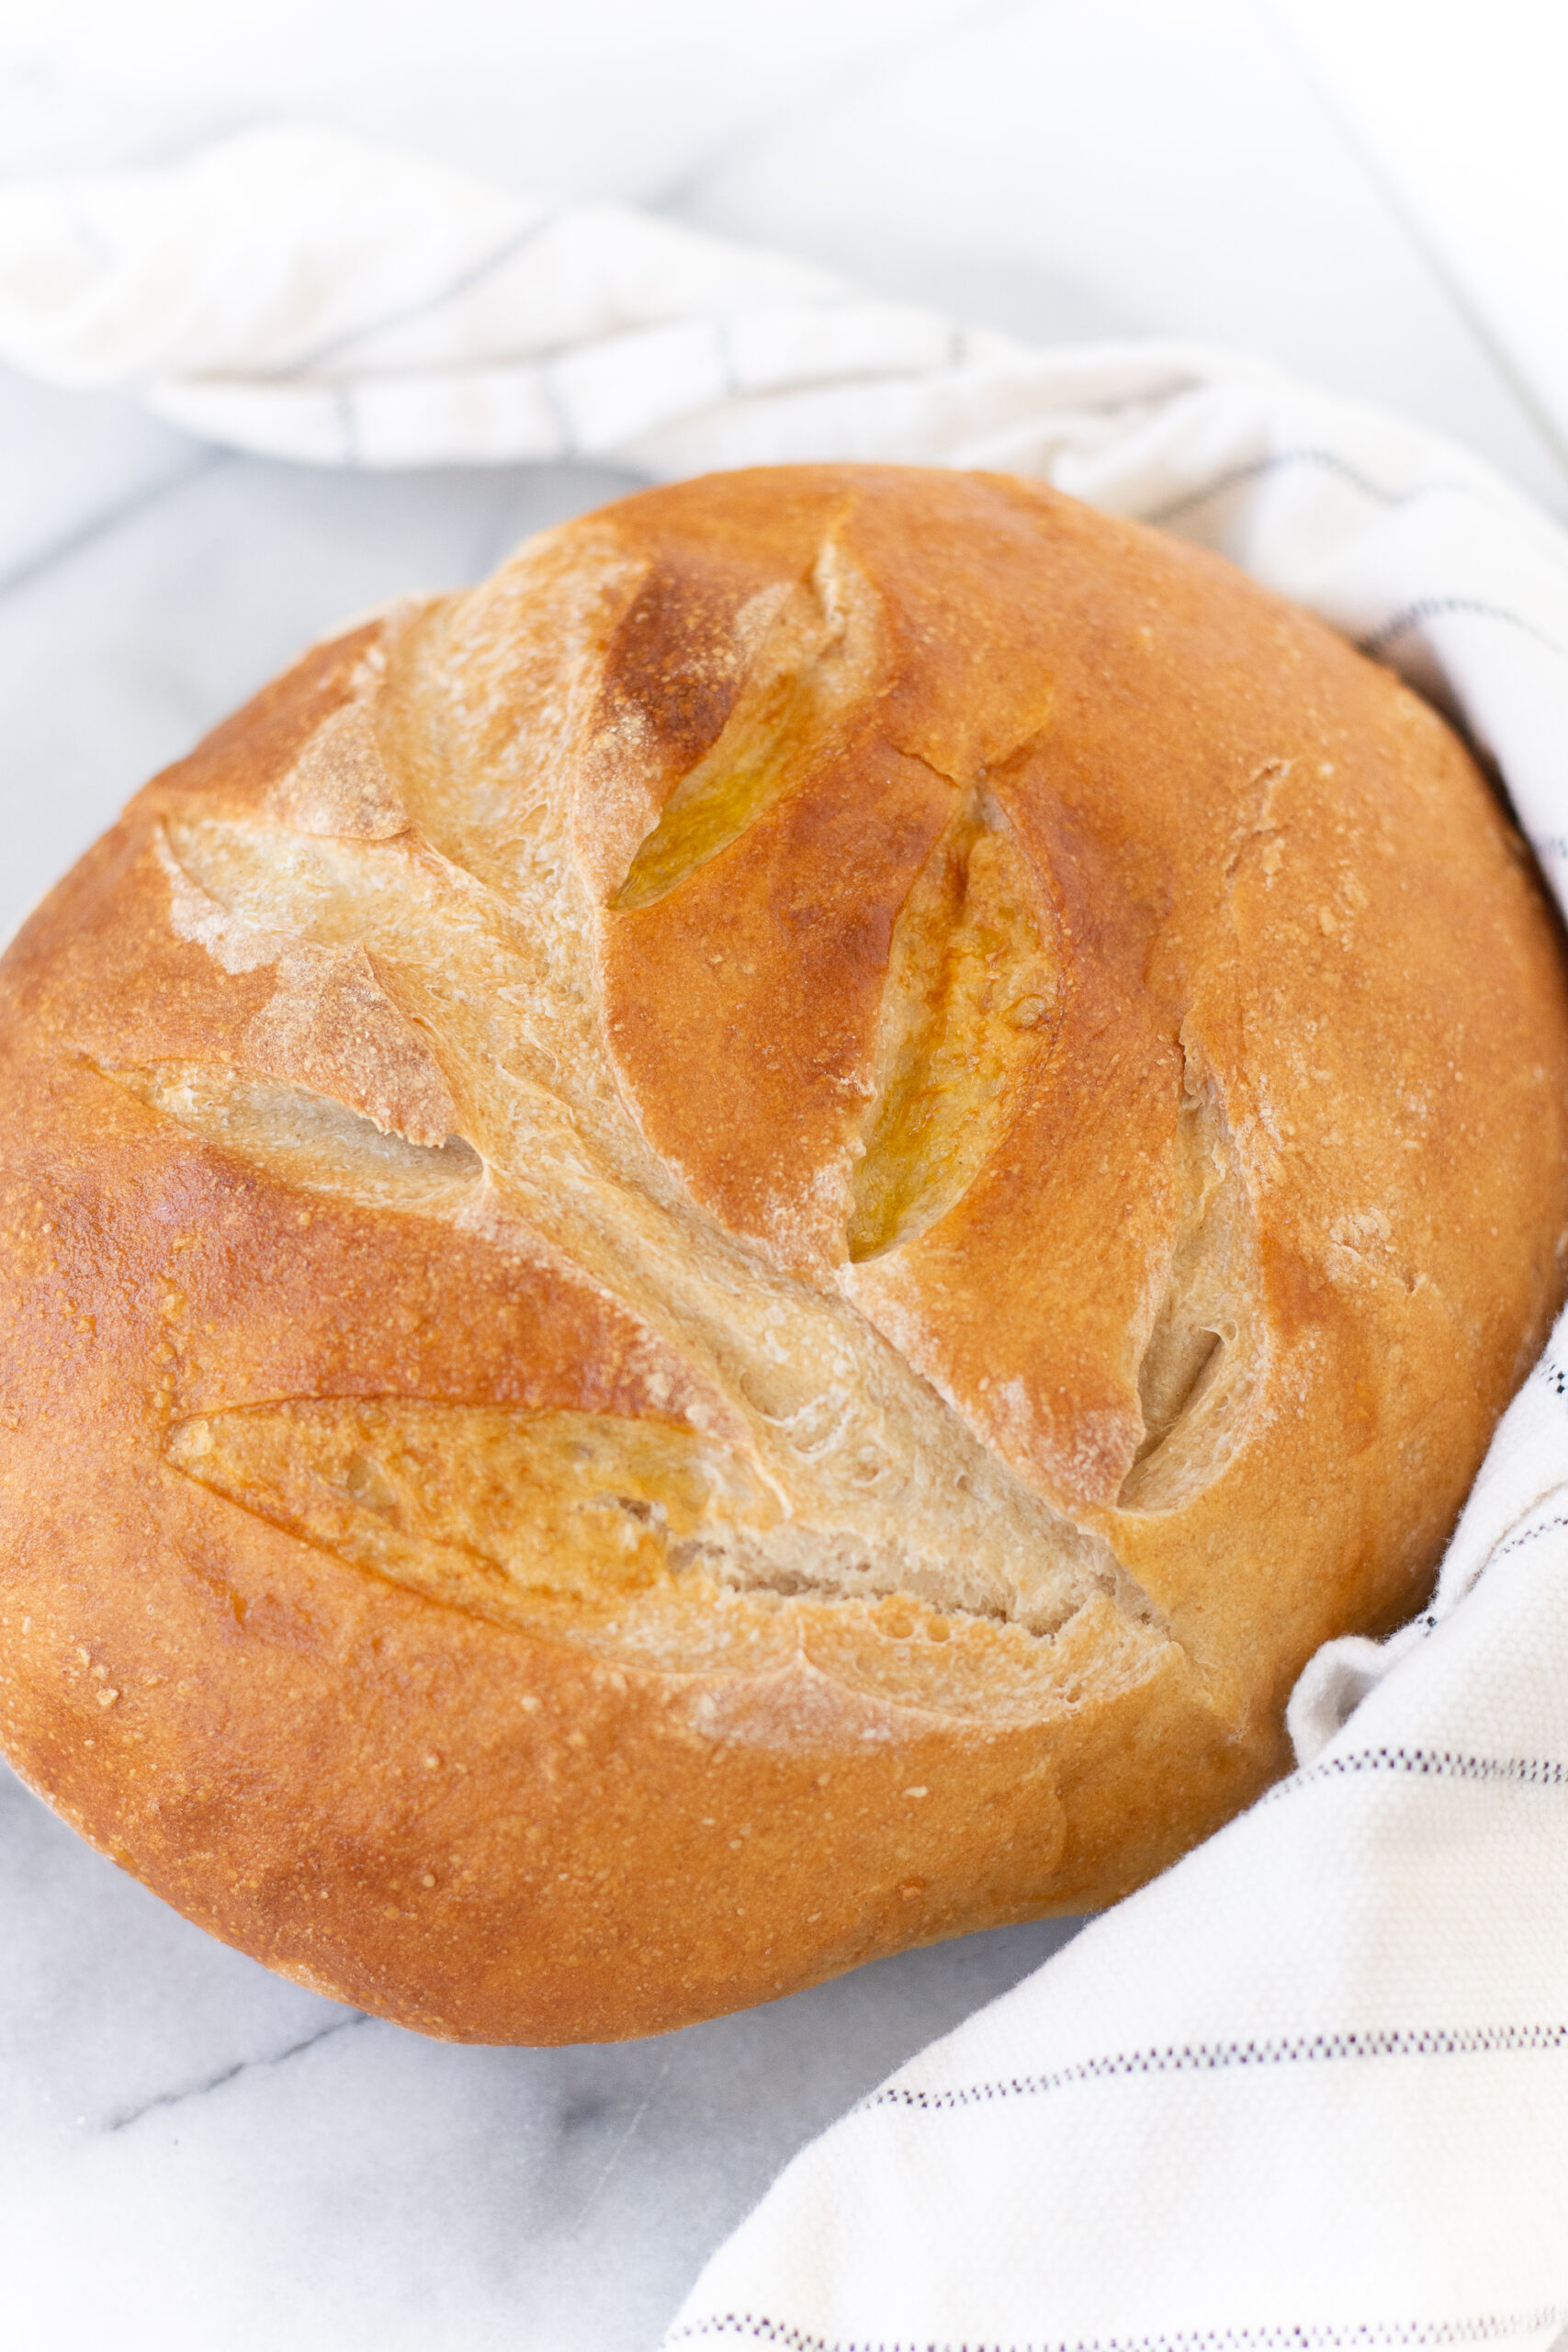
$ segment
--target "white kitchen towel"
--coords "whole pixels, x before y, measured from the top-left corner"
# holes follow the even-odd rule
[[[1568,2323],[1568,1318],[1499,1429],[1425,1614],[1389,1643],[1336,1642],[1311,1662],[1291,1704],[1300,1770],[1258,1805],[897,2076],[799,2156],[705,2273],[667,2340],[835,2352],[1135,2352],[1551,2341]],[[1460,717],[1498,768],[1558,897],[1568,881],[1568,541],[1482,464],[1428,434],[1232,355],[1162,345],[1038,354],[931,313],[868,300],[824,271],[721,243],[613,206],[557,207],[320,131],[252,132],[171,170],[0,190],[0,355],[64,384],[122,385],[197,434],[302,461],[392,466],[593,456],[663,476],[736,463],[823,458],[1009,467],[1219,549],[1394,665]]]

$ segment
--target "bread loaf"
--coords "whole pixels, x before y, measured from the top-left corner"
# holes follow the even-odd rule
[[[89,1838],[202,1926],[303,1982],[432,2034],[500,2042],[638,2035],[769,1997],[913,1942],[1115,1900],[1215,1827],[1281,1770],[1288,1689],[1325,1636],[1389,1628],[1418,1605],[1493,1426],[1562,1300],[1568,1202],[1568,994],[1559,938],[1526,854],[1454,733],[1396,679],[1218,560],[1013,479],[869,467],[760,469],[645,492],[530,542],[483,587],[396,607],[319,648],[141,793],[10,947],[0,1009],[0,1737],[19,1771]]]

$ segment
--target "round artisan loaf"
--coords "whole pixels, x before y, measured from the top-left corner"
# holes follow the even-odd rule
[[[303,1981],[431,2033],[489,2041],[623,2037],[703,2018],[919,1940],[1117,1898],[1214,1827],[1282,1768],[1285,1694],[1325,1636],[1386,1628],[1417,1605],[1494,1424],[1563,1296],[1568,1182],[1568,995],[1558,936],[1528,860],[1466,751],[1396,679],[1215,560],[1014,480],[874,467],[742,472],[646,492],[536,539],[477,591],[397,608],[317,650],[146,790],[20,934],[2,967],[0,1726],[16,1767],[91,1839],[211,1931]]]

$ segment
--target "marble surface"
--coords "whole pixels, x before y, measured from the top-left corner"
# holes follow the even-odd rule
[[[1251,1],[799,0],[774,17],[716,0],[586,0],[570,9],[448,0],[437,13],[321,0],[212,8],[197,0],[55,0],[48,12],[0,0],[0,161],[9,172],[149,161],[250,120],[303,113],[540,186],[618,192],[695,223],[819,255],[877,286],[1040,338],[1179,333],[1263,350],[1317,379],[1418,415],[1468,441],[1556,513],[1568,509],[1568,482],[1521,398],[1261,6]],[[98,2346],[244,2352],[281,2344],[426,2352],[646,2352],[702,2261],[795,2147],[905,2056],[1047,1957],[1067,1928],[1015,1929],[895,1961],[773,2007],[654,2042],[548,2052],[446,2049],[333,2007],[210,1942],[77,1842],[16,1781],[0,1774],[0,2330],[32,2352]],[[0,707],[4,709],[2,934],[137,786],[321,629],[384,594],[476,577],[525,532],[617,492],[624,477],[564,468],[357,478],[262,464],[198,447],[119,404],[0,378]]]

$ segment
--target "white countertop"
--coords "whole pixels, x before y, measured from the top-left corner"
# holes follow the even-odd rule
[[[1411,413],[1468,442],[1558,514],[1568,510],[1568,479],[1484,334],[1264,12],[1247,0],[803,0],[767,20],[726,0],[390,9],[339,0],[211,8],[196,0],[56,0],[48,13],[0,0],[0,158],[7,170],[85,169],[157,159],[253,119],[302,113],[541,187],[619,193],[699,225],[795,249],[904,294],[1040,339],[1171,334],[1259,349],[1319,381]],[[793,2149],[906,2056],[1045,1957],[1066,1928],[1012,1929],[892,1962],[784,2003],[657,2041],[553,2052],[434,2046],[287,1985],[189,1928],[73,1838],[0,1770],[0,2336],[29,2351],[259,2352],[285,2342],[364,2352],[647,2352],[700,2264]],[[627,478],[568,467],[367,478],[288,469],[203,449],[113,401],[0,379],[0,690],[4,711],[2,933],[144,779],[325,627],[383,595],[477,577],[528,530],[618,492]]]

